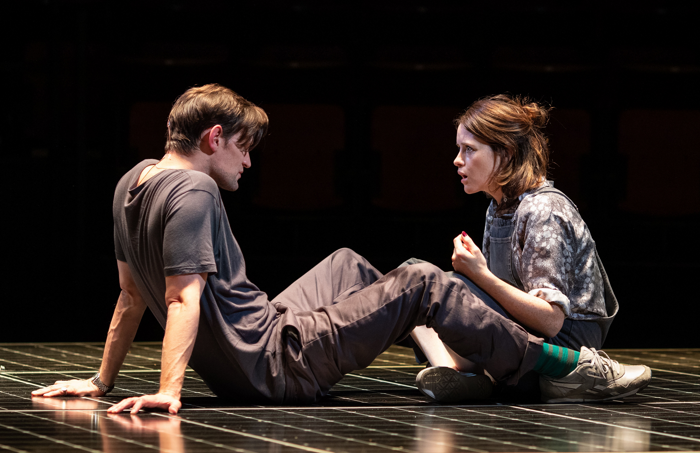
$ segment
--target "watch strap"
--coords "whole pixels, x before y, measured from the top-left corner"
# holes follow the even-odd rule
[[[99,372],[98,372],[91,378],[91,382],[97,386],[99,390],[106,394],[110,392],[114,389],[114,385],[110,386],[108,386],[101,381]]]

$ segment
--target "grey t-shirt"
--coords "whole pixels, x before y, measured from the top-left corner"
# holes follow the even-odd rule
[[[144,168],[158,162],[151,159],[138,164],[121,179],[116,188],[113,205],[114,235],[116,258],[128,264],[141,295],[164,329],[168,313],[165,301],[165,276],[209,272],[201,300],[198,334],[189,364],[217,395],[245,400],[263,397],[278,401],[283,398],[285,389],[278,329],[274,328],[280,319],[276,309],[268,300],[267,295],[247,279],[242,253],[232,233],[217,185],[207,174],[191,170],[164,170],[137,187],[138,177]]]

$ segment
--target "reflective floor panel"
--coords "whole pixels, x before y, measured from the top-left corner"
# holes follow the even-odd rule
[[[89,377],[98,369],[102,354],[101,343],[34,343],[30,344],[0,344],[0,446],[0,451],[23,452],[69,451],[112,452],[200,452],[223,451],[248,452],[331,452],[400,451],[404,452],[505,451],[679,451],[700,450],[700,349],[608,350],[609,356],[624,363],[643,363],[653,368],[653,382],[644,392],[624,400],[601,404],[510,404],[495,399],[477,404],[444,405],[432,403],[415,389],[414,379],[421,366],[415,364],[411,350],[395,346],[383,353],[369,368],[350,374],[335,386],[330,396],[316,405],[300,407],[245,405],[215,397],[194,372],[188,369],[183,390],[183,408],[177,417],[160,412],[107,415],[106,408],[123,397],[156,392],[159,385],[160,343],[135,343],[127,357],[113,393],[103,398],[31,398],[30,391],[58,380]]]

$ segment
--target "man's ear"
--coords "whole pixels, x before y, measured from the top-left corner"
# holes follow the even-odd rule
[[[205,143],[207,148],[213,153],[217,151],[225,145],[225,139],[223,135],[223,128],[219,125],[215,125],[206,133],[202,139]]]

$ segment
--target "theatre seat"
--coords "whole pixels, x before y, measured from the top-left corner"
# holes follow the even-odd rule
[[[462,187],[453,162],[457,154],[456,139],[456,128],[452,122],[460,112],[459,107],[385,106],[378,106],[372,114],[372,148],[379,153],[381,165],[379,195],[373,202],[376,206],[392,210],[410,212],[431,212],[455,208],[464,205]]]
[[[341,204],[341,200],[336,194],[334,182],[335,174],[335,154],[345,146],[345,123],[344,112],[339,106],[327,105],[268,104],[262,106],[268,114],[270,121],[269,134],[263,143],[252,155],[252,166],[259,165],[260,178],[259,191],[252,201],[262,207],[295,211],[305,211],[329,208]]]
[[[619,152],[626,157],[627,165],[627,177],[625,197],[620,203],[620,208],[628,212],[652,215],[676,216],[700,213],[700,146],[697,137],[700,126],[700,110],[629,110],[622,113],[620,120],[619,139]]]

